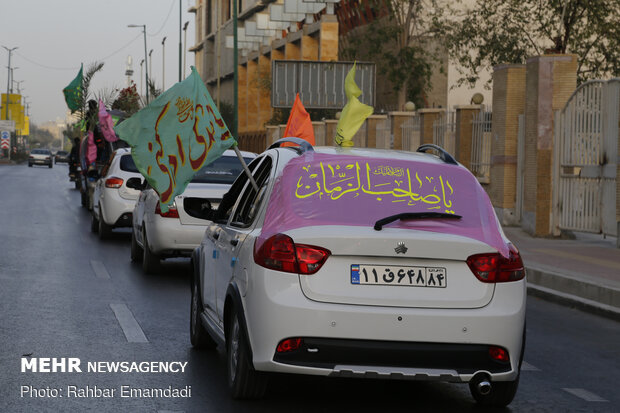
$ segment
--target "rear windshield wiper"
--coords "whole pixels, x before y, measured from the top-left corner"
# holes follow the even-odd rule
[[[459,215],[437,212],[417,212],[415,213],[402,213],[386,217],[378,220],[374,225],[374,230],[380,231],[384,225],[386,225],[397,220],[422,219],[434,219],[438,218],[459,219],[463,218]]]

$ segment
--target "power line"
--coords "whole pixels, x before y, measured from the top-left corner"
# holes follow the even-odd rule
[[[167,16],[164,22],[157,32],[153,34],[149,34],[147,33],[148,36],[151,37],[157,36],[163,29],[165,26],[170,16],[176,1],[171,1],[171,5]]]
[[[22,53],[14,52],[19,56],[25,60],[37,66],[48,69],[53,70],[78,70],[79,68],[78,66],[72,67],[56,67],[43,64],[35,61],[21,54]],[[103,58],[97,59],[97,61],[104,61],[113,56],[117,54],[129,46],[134,42],[143,35],[139,34],[137,36],[121,47]]]

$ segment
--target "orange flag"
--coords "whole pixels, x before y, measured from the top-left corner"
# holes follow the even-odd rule
[[[283,137],[296,137],[304,139],[314,146],[315,144],[315,138],[310,116],[304,107],[297,92],[294,104],[291,111]]]

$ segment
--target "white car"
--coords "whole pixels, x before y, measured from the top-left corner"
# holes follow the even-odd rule
[[[28,166],[31,167],[34,165],[46,165],[50,168],[54,167],[53,166],[53,160],[54,156],[52,154],[49,149],[32,149],[29,155],[28,162]]]
[[[210,205],[218,205],[222,197],[228,190],[233,182],[243,169],[241,163],[233,150],[226,150],[222,156],[199,170],[194,176],[182,195],[177,196],[166,214],[161,211],[157,192],[147,185],[142,191],[135,206],[133,216],[131,252],[132,261],[142,261],[143,268],[146,273],[152,273],[157,271],[161,260],[170,257],[189,257],[194,249],[199,245],[203,237],[206,226],[205,221],[190,215],[184,210],[196,205],[200,208],[200,204],[209,201]],[[247,164],[255,158],[256,154],[249,152],[241,152],[242,156]]]
[[[350,148],[314,148],[298,139],[286,138],[275,143],[249,165],[259,192],[242,173],[216,211],[203,211],[202,218],[211,220],[202,242],[191,257],[193,266],[190,335],[193,347],[226,346],[228,382],[233,398],[259,398],[265,390],[268,373],[290,373],[339,377],[359,377],[428,380],[468,383],[473,396],[481,404],[505,405],[511,402],[517,389],[525,339],[526,282],[523,264],[516,248],[505,237],[486,193],[471,173],[440,148],[428,144],[417,151],[423,152],[432,147],[440,152],[440,157],[424,153]],[[296,141],[301,147],[280,147],[282,141]]]
[[[141,178],[142,176],[136,167],[132,157],[130,148],[116,149],[102,170],[101,177],[95,182],[93,193],[93,203],[91,225],[91,231],[98,234],[101,239],[108,237],[114,227],[131,227],[133,210],[140,191],[127,186],[127,181],[132,178]]]

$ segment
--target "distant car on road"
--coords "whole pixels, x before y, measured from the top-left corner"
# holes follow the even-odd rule
[[[102,169],[101,176],[95,183],[93,194],[93,204],[91,224],[91,231],[99,234],[100,239],[106,238],[111,232],[113,228],[132,226],[132,213],[139,195],[140,191],[127,186],[127,181],[132,178],[138,178],[142,177],[135,165],[132,157],[130,148],[122,148],[116,150]]]
[[[269,373],[289,373],[342,377],[435,380],[468,384],[473,397],[482,405],[509,405],[517,390],[525,341],[526,286],[524,265],[516,248],[505,238],[487,194],[472,174],[438,146],[424,145],[415,152],[354,148],[315,148],[300,139],[285,138],[275,143],[248,166],[259,189],[255,190],[245,173],[239,176],[216,210],[196,211],[208,223],[203,240],[192,256],[193,271],[191,301],[190,336],[193,347],[225,347],[229,389],[234,398],[262,397]],[[283,142],[295,142],[302,146],[280,147]],[[432,147],[440,156],[424,153]]]
[[[69,153],[68,151],[60,150],[55,154],[55,163],[62,163],[60,162],[68,163],[69,157]]]
[[[160,208],[159,197],[155,190],[147,185],[142,191],[135,206],[133,213],[133,224],[131,248],[131,261],[142,261],[143,268],[146,273],[151,273],[157,271],[161,259],[182,256],[189,257],[202,239],[206,225],[204,220],[190,216],[185,210],[187,206],[199,208],[201,204],[207,201],[212,205],[218,205],[222,197],[228,190],[231,184],[243,170],[241,163],[233,150],[226,150],[222,156],[199,170],[194,176],[182,195],[177,196],[167,212],[162,212]],[[255,158],[256,154],[249,152],[241,152],[246,164]],[[129,187],[140,188],[142,184],[133,185],[131,181]]]
[[[49,149],[32,149],[29,155],[28,162],[28,166],[31,167],[34,165],[48,165],[49,169],[53,167],[53,155]]]

